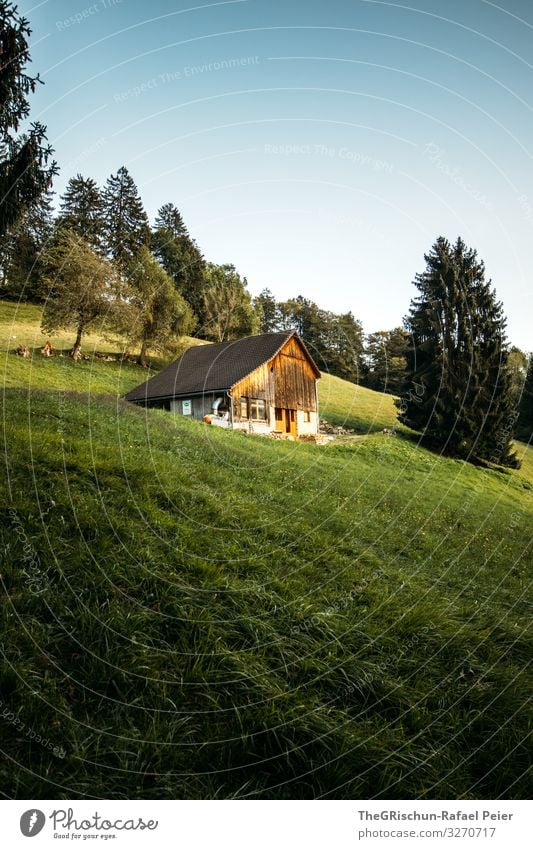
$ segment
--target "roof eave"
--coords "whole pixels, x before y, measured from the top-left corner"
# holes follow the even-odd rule
[[[229,392],[231,386],[222,388],[198,390],[187,392],[181,392],[176,394],[156,395],[145,395],[135,398],[130,398],[126,395],[124,397],[126,401],[132,402],[166,400],[170,400],[182,398],[195,397],[203,396],[207,394],[212,394],[222,392]]]

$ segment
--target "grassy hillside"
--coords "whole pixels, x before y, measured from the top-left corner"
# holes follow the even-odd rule
[[[161,412],[131,408],[115,396],[147,374],[133,365],[131,373],[116,363],[19,360],[9,353],[4,362],[32,370],[5,390],[3,424],[6,464],[2,558],[3,661],[0,670],[1,785],[5,795],[26,798],[110,797],[115,798],[412,798],[526,798],[530,788],[531,678],[528,667],[532,653],[530,563],[532,481],[527,463],[522,475],[485,470],[434,456],[407,439],[374,433],[362,442],[325,446],[280,443],[224,431]],[[330,378],[320,404],[330,422],[346,420],[368,432],[392,421],[391,401]]]
[[[0,302],[0,350],[2,354],[2,382],[5,387],[20,387],[48,389],[64,389],[95,394],[103,393],[121,396],[146,379],[151,373],[132,363],[118,360],[125,347],[125,342],[117,336],[111,337],[92,334],[84,338],[83,351],[92,358],[75,364],[66,355],[73,341],[72,333],[62,332],[51,339],[54,348],[64,353],[63,357],[45,358],[38,353],[48,338],[40,332],[41,310],[37,305]],[[319,384],[319,399],[321,415],[333,424],[346,426],[365,433],[393,426],[396,415],[392,397],[359,387],[338,378],[324,374]],[[13,352],[21,344],[29,347],[33,355],[30,360],[15,356]],[[109,362],[95,358],[95,352],[117,356],[117,361]],[[152,370],[157,371],[166,363],[156,355],[152,360]],[[201,344],[197,339],[186,339],[185,344]]]

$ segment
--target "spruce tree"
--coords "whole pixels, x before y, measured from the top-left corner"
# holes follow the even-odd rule
[[[447,454],[471,460],[480,459],[504,465],[517,465],[510,445],[516,416],[513,409],[511,381],[507,363],[508,351],[505,334],[505,317],[489,281],[485,282],[485,269],[475,250],[469,249],[459,237],[453,246],[440,236],[425,259],[427,266],[423,273],[417,274],[414,283],[420,294],[412,302],[405,324],[410,336],[407,358],[407,372],[399,405],[399,421],[420,433],[435,447]]]
[[[203,298],[205,287],[205,263],[204,258],[199,248],[189,234],[179,210],[172,203],[167,203],[159,209],[155,222],[155,229],[152,235],[152,250],[162,267],[172,280],[177,290],[185,299],[199,320],[203,323]]]
[[[104,204],[102,195],[95,180],[91,178],[84,178],[81,174],[77,175],[69,180],[65,191],[61,198],[58,220],[58,226],[71,231],[83,238],[94,250],[102,250],[105,229]]]
[[[0,240],[24,213],[50,186],[57,169],[56,163],[51,161],[52,150],[46,143],[46,129],[41,123],[34,123],[20,136],[16,135],[22,122],[28,117],[30,109],[28,95],[34,91],[40,79],[26,74],[25,67],[31,61],[28,38],[31,33],[29,22],[18,14],[16,6],[9,2],[0,2],[0,213]]]
[[[163,229],[169,231],[174,239],[182,236],[189,237],[188,231],[181,214],[175,205],[171,203],[165,203],[158,211],[155,221],[155,229]]]
[[[105,228],[105,242],[108,254],[115,260],[120,267],[124,268],[141,247],[150,243],[150,231],[146,214],[137,188],[127,169],[123,165],[116,174],[109,177],[103,194],[104,202]]]

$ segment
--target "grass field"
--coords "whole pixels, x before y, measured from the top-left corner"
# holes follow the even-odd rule
[[[3,385],[10,388],[19,387],[59,390],[64,389],[95,394],[111,394],[120,397],[147,378],[151,374],[135,364],[118,359],[125,349],[125,342],[118,337],[90,334],[84,339],[83,350],[91,359],[75,363],[66,355],[73,342],[73,333],[62,332],[51,340],[55,349],[63,353],[61,357],[45,358],[38,353],[49,337],[40,332],[40,307],[28,304],[18,304],[0,301],[0,349],[3,363],[2,374]],[[381,395],[325,373],[319,384],[319,399],[321,411],[326,419],[337,426],[343,424],[362,433],[370,432],[394,426],[396,413],[392,397],[386,394]],[[15,356],[14,351],[21,344],[29,347],[33,354],[30,360]],[[116,362],[107,362],[94,358],[95,352],[118,356]],[[159,355],[152,358],[152,369],[157,372],[165,363]],[[199,340],[187,339],[185,345],[199,344]]]
[[[147,376],[139,367],[97,361],[23,360],[6,353],[3,429],[6,466],[2,558],[2,662],[0,678],[1,786],[6,796],[21,798],[527,798],[531,788],[531,499],[533,488],[531,453],[521,446],[525,461],[520,474],[481,469],[430,454],[408,438],[374,433],[395,420],[392,400],[332,378],[321,381],[321,409],[326,418],[370,435],[359,443],[322,446],[280,443],[206,427],[165,413],[130,407],[116,397]]]

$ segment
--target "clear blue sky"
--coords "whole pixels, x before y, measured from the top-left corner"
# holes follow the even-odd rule
[[[526,0],[448,0],[416,0],[415,4],[366,0],[238,0],[201,4],[193,0],[94,0],[23,0],[18,6],[32,22],[32,57],[45,83],[32,98],[32,117],[44,121],[62,171],[54,186],[60,194],[68,177],[80,172],[102,183],[124,163],[135,178],[150,216],[166,201],[175,202],[208,260],[234,263],[255,293],[268,286],[279,298],[302,294],[335,311],[353,310],[368,332],[399,325],[415,292],[411,280],[424,266],[423,255],[439,234],[454,239],[459,233],[483,258],[508,315],[510,341],[528,350],[533,348],[531,333],[531,250],[533,223],[533,6]]]

